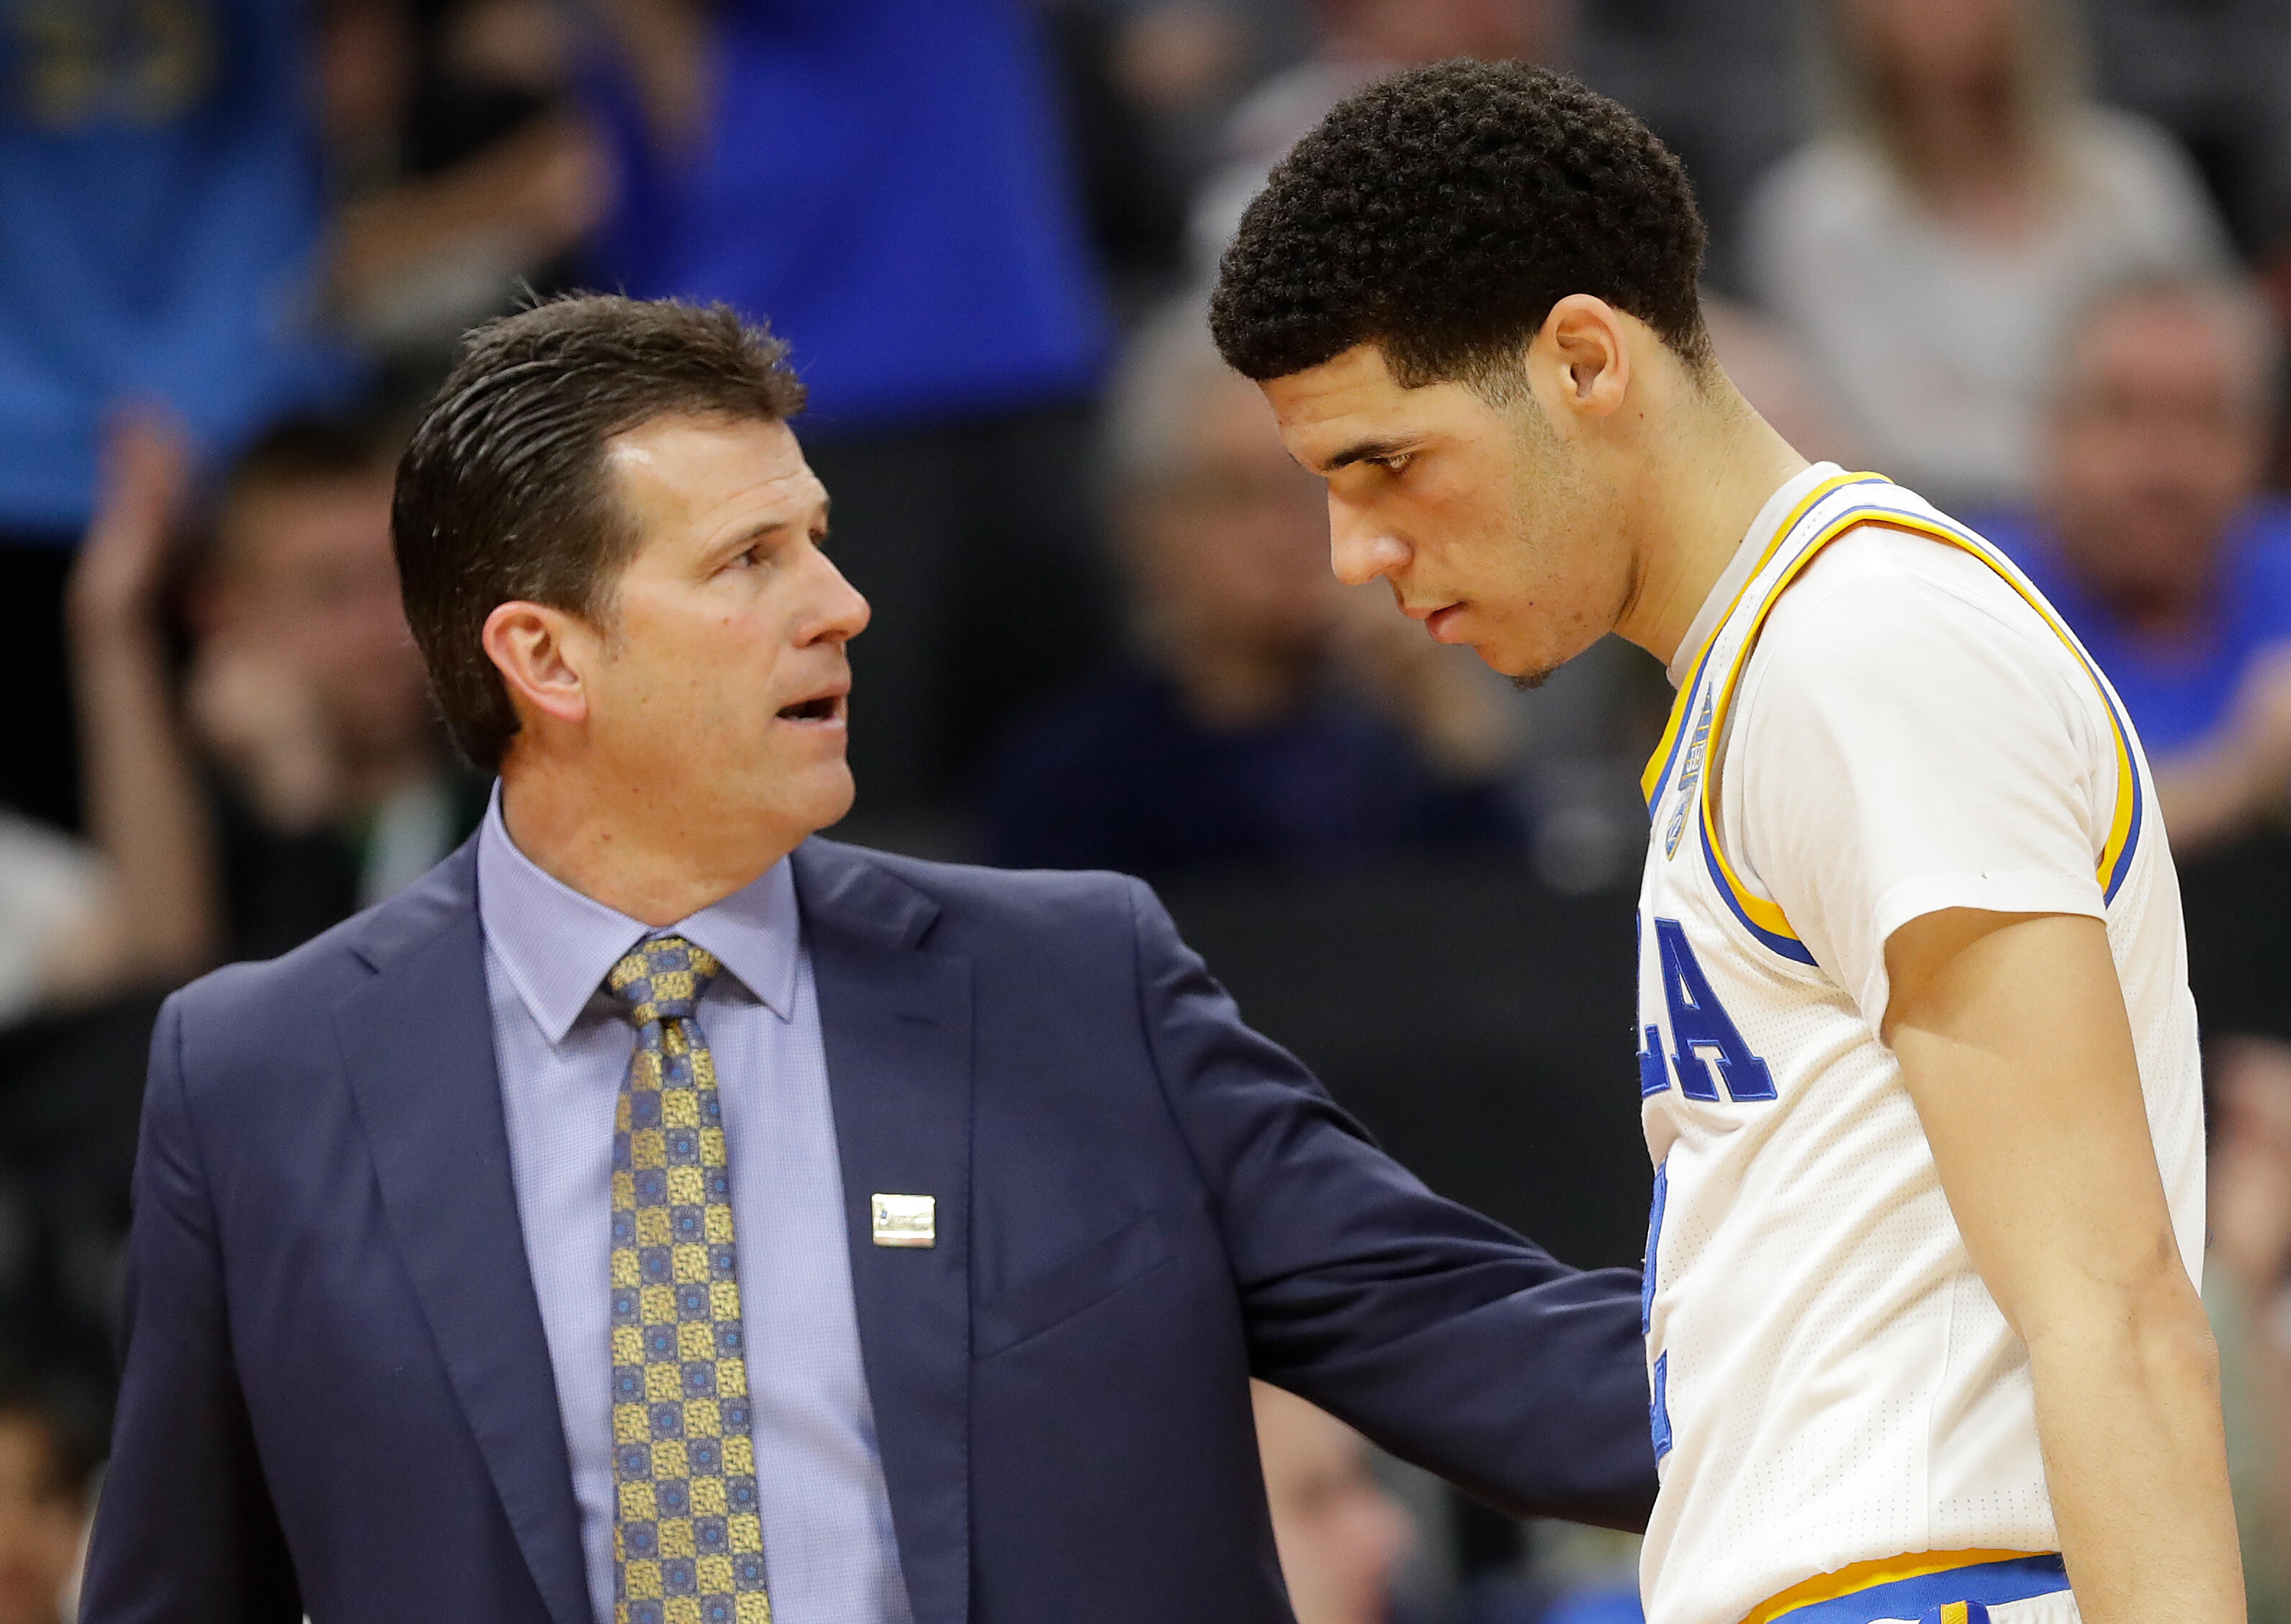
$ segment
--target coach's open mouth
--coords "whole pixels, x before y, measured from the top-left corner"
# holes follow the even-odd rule
[[[802,723],[818,724],[840,721],[842,718],[848,690],[840,687],[780,708],[777,714],[780,719]]]

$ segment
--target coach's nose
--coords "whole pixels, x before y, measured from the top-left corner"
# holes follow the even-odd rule
[[[1379,577],[1396,577],[1412,558],[1411,549],[1378,521],[1375,515],[1340,500],[1332,491],[1330,500],[1331,569],[1338,580],[1348,585],[1363,585]]]

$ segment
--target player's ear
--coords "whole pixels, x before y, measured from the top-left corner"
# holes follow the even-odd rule
[[[1631,361],[1624,318],[1611,304],[1593,295],[1568,294],[1555,304],[1530,347],[1531,361],[1539,354],[1561,406],[1587,416],[1604,417],[1620,409],[1629,388]]]
[[[495,667],[521,719],[540,716],[575,726],[586,720],[589,705],[584,677],[599,639],[584,620],[556,607],[519,599],[498,604],[488,615],[480,636],[485,653]]]

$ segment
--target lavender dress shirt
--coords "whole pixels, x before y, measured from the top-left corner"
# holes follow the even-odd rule
[[[727,969],[703,998],[698,1018],[714,1055],[727,1136],[766,1555],[775,1624],[911,1624],[858,1339],[838,1150],[817,1006],[791,864],[784,859],[745,888],[669,928],[717,955]],[[653,931],[554,880],[518,850],[504,825],[498,786],[478,840],[478,899],[494,1045],[525,1248],[544,1327],[572,1471],[592,1604],[600,1624],[615,1618],[609,1363],[609,1181],[615,1105],[635,1037],[599,993],[605,974],[627,949]]]

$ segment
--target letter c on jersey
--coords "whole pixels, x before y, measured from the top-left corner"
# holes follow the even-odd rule
[[[1724,1095],[1732,1102],[1771,1101],[1778,1097],[1766,1063],[1754,1054],[1712,989],[1678,921],[1657,918],[1654,921],[1668,1016],[1673,1043],[1668,1057],[1683,1093],[1690,1099],[1716,1102]],[[1648,1092],[1649,1072],[1660,1065],[1658,1033],[1650,1027],[1641,1057],[1642,1094]]]

